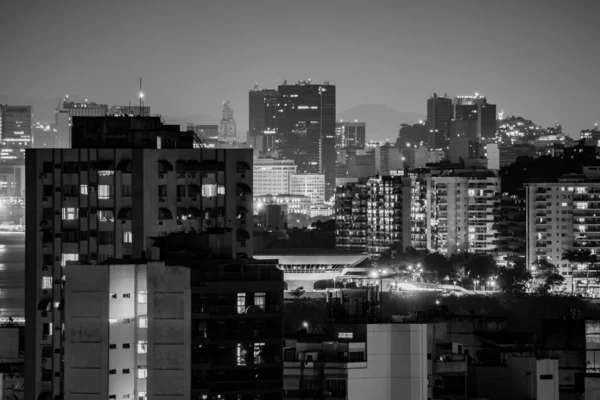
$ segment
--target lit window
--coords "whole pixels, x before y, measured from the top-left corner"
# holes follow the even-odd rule
[[[114,171],[106,170],[100,170],[99,172],[98,170],[98,175],[101,176],[112,176],[114,175]]]
[[[138,400],[147,400],[146,392],[142,391],[139,391],[138,394]]]
[[[79,261],[79,254],[73,254],[63,253],[61,257],[61,266],[63,266],[64,268],[65,265],[75,263]]]
[[[237,357],[237,365],[240,366],[245,366],[246,364],[246,350],[242,344],[238,343],[237,346],[236,359]]]
[[[109,324],[115,324],[119,321],[117,319],[109,319]]]
[[[237,313],[240,314],[244,314],[245,312],[245,301],[246,303],[245,297],[246,297],[245,293],[238,293],[237,296]]]
[[[83,195],[88,195],[88,188],[87,184],[83,184],[81,185],[80,186],[80,194]]]
[[[266,293],[255,293],[254,301],[254,305],[259,307],[264,310],[265,309]]]
[[[205,197],[212,197],[216,196],[217,192],[217,185],[215,184],[203,184],[202,187],[202,196]]]
[[[98,220],[101,222],[114,222],[114,214],[112,210],[98,210]]]
[[[146,304],[147,302],[147,291],[139,291],[138,296],[138,303],[142,304]]]
[[[147,317],[139,317],[138,324],[138,328],[147,328],[148,326],[148,324]]]
[[[224,195],[225,193],[225,186],[223,185],[218,185],[217,188],[217,193],[220,195]]]
[[[132,243],[132,232],[127,231],[129,232],[123,232],[123,243]]]
[[[147,341],[138,341],[137,350],[138,354],[147,354]]]
[[[148,374],[147,369],[144,365],[144,367],[140,366],[139,368],[138,366],[138,379],[146,379]]]
[[[67,208],[62,208],[62,219],[65,220],[74,220],[78,219],[78,208],[70,207],[65,207]]]
[[[53,281],[52,277],[43,277],[42,280],[42,289],[51,289],[52,287],[52,281]]]
[[[110,185],[98,185],[98,198],[101,199],[111,199],[112,197],[112,186]]]
[[[567,207],[568,205],[568,203],[564,202],[562,202],[561,205],[563,207]]]

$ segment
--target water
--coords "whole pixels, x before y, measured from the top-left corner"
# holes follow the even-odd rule
[[[25,295],[25,235],[22,233],[0,233],[0,317],[24,317]]]

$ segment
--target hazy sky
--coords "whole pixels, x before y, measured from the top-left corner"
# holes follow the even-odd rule
[[[546,126],[558,120],[568,132],[577,133],[600,119],[599,85],[600,52],[598,48],[600,0],[528,0],[508,1],[494,0],[384,1],[374,0],[250,0],[74,1],[4,1],[0,9],[0,93],[57,98],[69,92],[101,103],[136,101],[139,78],[143,76],[147,102],[158,114],[183,116],[201,114],[220,116],[222,100],[230,99],[239,128],[247,129],[248,91],[256,81],[260,87],[275,87],[285,79],[292,81],[309,77],[315,82],[329,80],[337,86],[339,111],[364,103],[381,103],[401,111],[426,112],[426,99],[431,93],[466,94],[480,92],[508,114],[522,115]]]

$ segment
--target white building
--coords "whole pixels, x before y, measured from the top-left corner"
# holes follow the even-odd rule
[[[561,275],[566,278],[566,291],[580,291],[586,289],[594,293],[600,293],[600,286],[596,282],[600,275],[598,271],[586,271],[587,265],[572,264],[563,258],[564,251],[571,250],[586,249],[595,254],[600,254],[600,233],[598,226],[600,219],[597,215],[600,209],[600,167],[584,167],[584,173],[580,175],[567,175],[560,178],[555,182],[532,183],[526,184],[526,264],[529,269],[539,260],[545,260],[557,266]]]
[[[294,174],[290,175],[290,194],[295,195],[302,195],[310,198],[312,204],[322,204],[325,200],[325,174],[311,174],[307,173],[305,174]]]
[[[283,194],[290,194],[290,175],[295,174],[297,170],[297,165],[295,165],[293,160],[281,159],[271,159],[259,158],[254,160],[254,164],[253,169],[254,173],[253,178],[253,184],[255,196],[271,195],[275,196]]]
[[[81,393],[93,393],[102,398],[137,399],[178,396],[189,399],[190,393],[191,335],[186,333],[190,328],[190,269],[185,267],[167,266],[160,262],[151,262],[147,264],[104,265],[68,265],[65,269],[65,311],[63,351],[64,355],[64,398],[81,398]],[[57,361],[50,356],[50,362]]]

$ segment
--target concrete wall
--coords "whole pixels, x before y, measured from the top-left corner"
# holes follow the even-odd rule
[[[367,399],[388,400],[400,398],[410,400],[427,400],[427,324],[375,324],[367,326],[367,367],[363,369],[349,369],[348,374],[348,400],[363,400]]]

